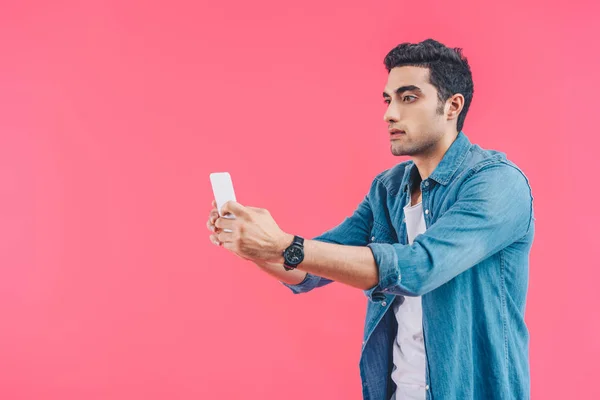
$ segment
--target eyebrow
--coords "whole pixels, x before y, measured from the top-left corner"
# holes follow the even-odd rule
[[[414,85],[407,85],[399,87],[395,90],[395,94],[400,96],[403,92],[410,91],[422,93],[422,90],[418,87]],[[383,94],[383,98],[387,98],[391,97],[388,93],[384,91]]]

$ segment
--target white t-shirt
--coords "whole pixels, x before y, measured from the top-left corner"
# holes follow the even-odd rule
[[[404,296],[404,301],[401,305],[398,297],[393,304],[393,308],[398,324],[398,331],[393,347],[393,360],[394,366],[391,376],[397,387],[396,391],[390,400],[426,400],[425,365],[425,353],[422,324],[422,309],[421,296],[415,297]],[[413,243],[414,238],[418,235],[425,232],[426,228],[423,211],[422,202],[414,206],[408,205],[404,207],[409,244]]]

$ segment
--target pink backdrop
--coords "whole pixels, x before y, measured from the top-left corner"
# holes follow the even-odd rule
[[[299,297],[256,268],[210,243],[205,225],[212,197],[208,176],[211,171],[231,171],[240,203],[269,209],[284,230],[310,237],[336,225],[356,207],[377,173],[403,160],[390,155],[381,99],[386,73],[381,60],[397,43],[433,37],[451,46],[463,46],[474,71],[475,97],[464,129],[473,142],[503,151],[523,168],[533,184],[538,230],[531,258],[531,277],[526,318],[531,332],[532,399],[600,398],[598,383],[600,351],[600,272],[598,162],[598,6],[591,1],[550,2],[546,1],[367,2],[357,1],[252,2],[236,0],[221,2],[67,1],[2,2],[0,16],[0,399],[307,399],[359,399],[361,390],[358,367],[366,299],[361,291],[337,284]]]

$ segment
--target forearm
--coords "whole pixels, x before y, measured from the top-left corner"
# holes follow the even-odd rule
[[[300,283],[304,280],[306,276],[306,272],[296,269],[288,271],[284,270],[283,263],[274,263],[262,261],[255,261],[255,264],[268,274],[280,281],[292,285],[296,285]]]
[[[368,290],[378,284],[378,269],[372,252],[368,247],[358,246],[349,246],[334,244],[313,240],[304,240],[304,250],[305,256],[303,262],[292,272],[298,272],[303,271],[344,284],[364,290]],[[284,271],[285,274],[293,271]]]

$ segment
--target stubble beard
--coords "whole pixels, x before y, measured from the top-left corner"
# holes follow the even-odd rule
[[[431,138],[423,142],[419,143],[405,144],[399,143],[402,139],[393,141],[391,144],[391,151],[394,156],[422,156],[427,154],[431,152],[439,142],[440,138]]]

